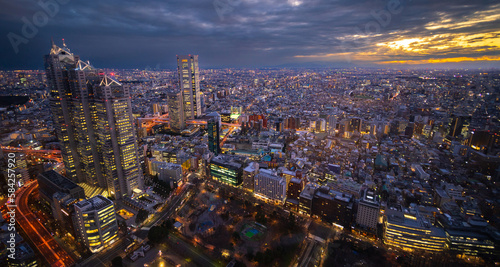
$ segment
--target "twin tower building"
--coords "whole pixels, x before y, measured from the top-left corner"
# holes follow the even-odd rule
[[[103,71],[96,69],[87,62],[82,61],[79,56],[74,54],[63,44],[62,48],[53,43],[49,54],[45,56],[45,67],[50,93],[50,106],[53,116],[54,126],[60,143],[63,160],[66,172],[66,177],[77,183],[86,183],[93,186],[107,188],[109,195],[117,199],[137,193],[143,189],[143,174],[140,161],[136,130],[137,126],[132,113],[130,87],[106,75]],[[200,100],[197,56],[179,56],[178,60],[180,84],[179,96],[181,101],[177,107],[180,119],[193,119],[201,113]]]

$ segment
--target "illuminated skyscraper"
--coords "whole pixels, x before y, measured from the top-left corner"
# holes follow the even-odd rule
[[[108,77],[85,62],[81,61],[77,55],[72,54],[66,46],[61,48],[52,43],[50,54],[45,57],[46,72],[51,92],[50,103],[57,135],[61,145],[63,160],[66,170],[66,176],[74,182],[84,182],[90,185],[107,188],[110,194],[118,199],[125,195],[132,195],[134,189],[143,189],[143,178],[138,155],[138,150],[134,122],[132,114],[129,88]]]
[[[182,131],[185,127],[184,111],[182,93],[178,91],[172,91],[167,91],[167,99],[168,109],[170,121],[170,126],[173,131],[178,132]]]
[[[220,133],[219,122],[214,116],[207,121],[208,137],[208,142],[209,150],[215,154],[216,156],[221,152],[220,145]]]
[[[91,122],[93,116],[91,110],[92,106],[89,102],[90,95],[87,89],[87,78],[93,76],[97,75],[97,71],[88,64],[80,60],[79,56],[72,54],[69,49],[65,46],[61,48],[52,43],[50,54],[45,56],[45,66],[47,78],[50,90],[50,104],[57,136],[61,145],[61,151],[66,171],[66,176],[74,182],[85,182],[91,185],[105,186],[104,180],[100,174],[96,143],[93,134],[93,128]]]
[[[94,125],[99,151],[102,157],[101,166],[102,174],[105,179],[109,193],[117,198],[127,195],[131,196],[134,190],[143,188],[143,175],[139,160],[137,138],[136,140],[134,120],[132,113],[130,91],[129,87],[118,82],[104,75],[99,77],[100,83],[92,83],[91,88],[94,94],[95,116]]]
[[[201,100],[200,83],[199,76],[198,59],[198,55],[180,55],[182,56],[177,56],[179,83],[183,98],[184,117],[186,120],[193,119],[196,117],[201,115]]]
[[[93,253],[97,252],[101,250],[105,247],[111,244],[117,240],[118,228],[114,205],[112,201],[100,195],[95,196],[95,197],[85,200],[79,202],[74,205],[75,209],[75,218],[74,222],[76,231],[83,242]]]

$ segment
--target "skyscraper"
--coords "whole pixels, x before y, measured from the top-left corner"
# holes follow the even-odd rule
[[[178,70],[179,80],[179,86],[182,93],[183,100],[184,116],[185,119],[194,119],[196,117],[201,115],[201,97],[199,76],[198,59],[198,55],[182,55],[177,57]]]
[[[52,41],[52,47],[49,55],[45,55],[45,66],[47,79],[50,90],[50,104],[57,136],[61,146],[61,151],[66,171],[66,176],[75,182],[85,182],[92,185],[104,186],[104,180],[99,176],[97,155],[92,151],[96,151],[96,143],[92,135],[93,128],[90,123],[91,115],[89,102],[89,95],[86,83],[87,77],[96,75],[96,71],[88,64],[80,60],[79,56],[72,54],[69,49],[65,46],[61,48],[57,46]]]
[[[133,190],[143,188],[143,176],[139,161],[137,140],[135,134],[135,127],[132,114],[129,88],[110,78],[86,63],[80,60],[79,56],[73,54],[65,45],[61,48],[52,43],[50,54],[45,56],[45,65],[47,77],[51,92],[50,103],[57,135],[61,145],[63,160],[66,170],[66,176],[74,182],[84,182],[91,185],[107,188],[110,194],[120,198],[125,195],[131,195]]]
[[[102,174],[106,181],[106,185],[110,194],[118,198],[126,195],[131,196],[134,190],[143,188],[143,175],[139,160],[138,147],[135,131],[135,126],[132,113],[130,91],[129,87],[118,82],[104,75],[101,75],[98,83],[93,83],[90,87],[95,95],[93,97],[95,109],[95,120],[93,121],[100,154],[102,158],[101,164]]]
[[[221,152],[220,145],[220,134],[219,123],[216,119],[216,118],[212,117],[207,121],[208,135],[208,141],[209,151],[213,152],[216,156]]]
[[[182,94],[180,91],[176,91],[172,90],[167,92],[167,98],[168,110],[170,121],[170,126],[173,131],[178,132],[182,131],[185,128],[184,109]]]

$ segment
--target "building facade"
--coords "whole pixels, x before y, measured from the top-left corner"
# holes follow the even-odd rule
[[[254,193],[258,196],[263,197],[275,202],[280,203],[284,202],[286,195],[286,180],[282,177],[277,176],[276,174],[269,170],[261,169],[257,175],[255,175],[254,184]]]
[[[410,251],[417,250],[422,250],[430,252],[439,252],[444,250],[446,242],[446,238],[444,230],[433,226],[428,222],[424,221],[418,214],[411,214],[395,210],[389,209],[385,211],[384,222],[384,232],[383,239],[385,244],[392,246],[398,247],[402,249]]]
[[[364,194],[361,200],[359,201],[356,219],[356,224],[369,231],[376,233],[379,220],[380,204],[376,195],[374,191],[372,190],[365,189]]]
[[[220,154],[221,153],[220,142],[220,135],[219,122],[214,118],[210,118],[207,122],[208,137],[208,141],[209,151],[211,151],[216,156]]]
[[[189,119],[192,120],[201,115],[201,100],[200,83],[199,74],[198,59],[198,55],[178,55],[177,60],[180,89],[182,93],[184,113],[184,117],[187,121]]]
[[[90,185],[106,188],[110,194],[118,199],[126,195],[131,195],[134,190],[143,188],[143,175],[139,159],[134,119],[132,115],[130,91],[128,87],[107,76],[102,72],[97,70],[87,63],[80,60],[79,56],[75,55],[65,46],[61,48],[53,44],[50,54],[45,56],[45,68],[50,91],[50,104],[57,136],[61,145],[61,152],[66,170],[67,177],[74,182],[84,182]]]
[[[181,92],[172,90],[167,92],[168,111],[170,122],[170,127],[172,131],[177,132],[181,132],[185,127],[184,108],[183,104],[183,100]]]
[[[239,186],[242,182],[242,176],[243,170],[241,164],[236,162],[228,161],[220,157],[212,159],[210,163],[210,175],[212,179],[222,183],[234,186]]]
[[[115,242],[118,238],[118,227],[114,205],[112,201],[100,195],[98,195],[89,199],[80,201],[74,205],[75,209],[75,228],[83,242],[93,253],[100,251],[105,247]]]

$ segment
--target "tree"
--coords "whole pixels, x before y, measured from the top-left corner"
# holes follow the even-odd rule
[[[262,210],[259,209],[257,212],[255,219],[258,223],[262,224],[266,224],[267,223],[267,219],[265,215]]]
[[[190,223],[189,228],[189,229],[191,232],[195,231],[196,224],[194,222]]]
[[[123,261],[121,257],[120,256],[116,256],[118,257],[113,258],[111,262],[112,263],[112,267],[123,267]]]
[[[235,241],[236,241],[240,240],[240,236],[238,232],[234,231],[236,232],[233,232],[232,236]]]
[[[165,220],[162,224],[162,228],[163,227],[168,231],[169,231],[173,229],[174,219],[169,219]]]
[[[144,209],[140,209],[136,217],[135,222],[137,224],[141,223],[148,217],[149,213]]]
[[[168,236],[168,230],[165,228],[161,226],[153,226],[148,232],[148,238],[153,244],[159,243],[165,238]]]
[[[296,220],[295,222],[296,218],[295,217],[291,212],[287,220],[287,225],[289,229],[290,230],[291,230],[295,229],[296,225]]]

